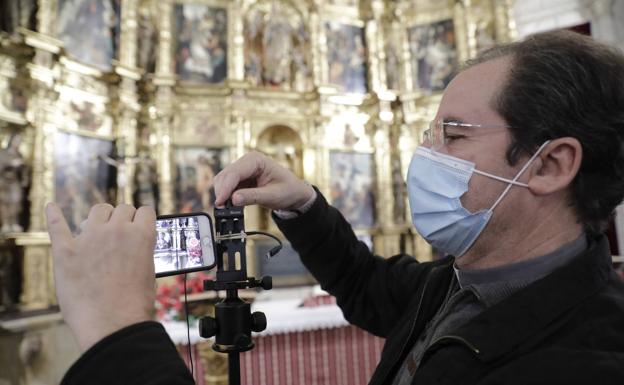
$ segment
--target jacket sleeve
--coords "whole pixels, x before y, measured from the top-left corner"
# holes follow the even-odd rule
[[[106,337],[87,350],[70,368],[62,380],[61,385],[82,385],[86,384],[97,385],[123,384],[142,385],[187,385],[194,384],[194,380],[171,340],[160,323],[148,321],[135,324],[122,329]]]
[[[432,263],[418,263],[412,256],[400,255],[387,259],[373,255],[365,244],[358,241],[351,227],[337,209],[330,206],[321,193],[317,190],[318,197],[312,207],[299,217],[291,219],[281,219],[273,215],[275,222],[300,256],[303,263],[320,283],[323,289],[334,295],[347,320],[351,323],[381,337],[385,338],[408,309],[407,304],[422,290],[426,276],[432,267]]]

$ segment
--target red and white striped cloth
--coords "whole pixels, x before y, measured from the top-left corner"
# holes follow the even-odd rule
[[[241,354],[241,385],[355,385],[367,384],[379,360],[384,340],[353,326],[345,327],[278,334],[264,336],[260,335],[254,338],[256,346],[252,351]]]

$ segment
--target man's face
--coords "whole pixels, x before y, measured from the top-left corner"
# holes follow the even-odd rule
[[[510,64],[510,58],[503,57],[476,65],[461,73],[453,79],[444,93],[436,118],[446,120],[502,128],[467,128],[447,127],[445,131],[446,143],[437,151],[476,163],[476,169],[512,180],[523,165],[522,159],[516,166],[509,166],[505,157],[511,138],[509,131],[505,127],[508,123],[495,110],[492,103],[500,87],[504,85]],[[501,203],[494,211],[491,221],[471,249],[462,260],[471,260],[470,254],[486,252],[498,234],[509,228],[511,211],[519,209],[514,203],[518,193],[526,194],[523,188],[513,187]],[[461,198],[463,206],[471,212],[490,208],[507,186],[507,184],[475,173],[469,181],[469,190]],[[520,177],[521,182],[526,178]]]

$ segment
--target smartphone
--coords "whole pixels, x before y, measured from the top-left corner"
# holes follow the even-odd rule
[[[156,277],[160,277],[210,269],[216,265],[216,254],[211,217],[205,213],[192,213],[188,214],[164,215],[157,217],[156,225],[157,235],[154,253],[154,261]]]

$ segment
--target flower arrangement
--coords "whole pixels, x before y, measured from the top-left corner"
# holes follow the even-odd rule
[[[171,283],[167,281],[158,284],[155,307],[157,318],[161,321],[181,321],[185,320],[184,302],[184,275],[176,275]],[[187,274],[186,291],[187,295],[199,293],[203,292],[203,281],[213,277],[202,272]],[[189,320],[193,324],[197,319],[190,313]]]

